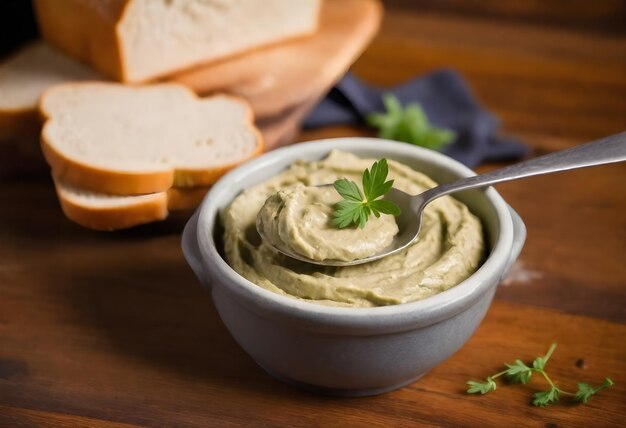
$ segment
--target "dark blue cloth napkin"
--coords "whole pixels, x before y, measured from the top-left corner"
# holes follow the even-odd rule
[[[304,128],[311,128],[343,124],[363,124],[366,116],[374,112],[384,112],[381,94],[390,93],[396,96],[403,105],[414,101],[421,105],[430,121],[434,125],[454,130],[457,136],[454,142],[443,148],[442,152],[471,167],[484,162],[513,160],[524,156],[529,153],[529,148],[516,140],[498,135],[499,121],[494,115],[482,108],[472,94],[463,78],[457,72],[450,70],[440,70],[400,85],[383,89],[373,87],[349,73],[342,78],[304,121]]]

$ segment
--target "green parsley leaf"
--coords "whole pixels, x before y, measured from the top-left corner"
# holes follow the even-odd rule
[[[609,378],[605,378],[604,382],[598,387],[594,388],[590,385],[586,383],[582,382],[578,383],[578,390],[574,396],[574,400],[580,402],[584,404],[588,403],[590,398],[601,390],[614,385],[613,381]]]
[[[578,383],[578,390],[575,395],[574,399],[585,404],[588,402],[591,397],[595,392],[594,388],[590,385],[586,383],[580,382],[582,383]]]
[[[334,186],[338,193],[340,193],[345,199],[353,201],[360,202],[364,199],[362,194],[360,190],[356,184],[352,181],[345,179],[339,179],[334,182]]]
[[[506,372],[507,379],[512,383],[517,383],[526,384],[530,380],[532,373],[532,369],[520,360],[518,358],[513,365],[505,364],[509,368]]]
[[[401,212],[398,206],[392,202],[385,200],[375,200],[370,203],[370,207],[375,215],[379,218],[379,214],[386,214],[390,215],[399,216]]]
[[[437,150],[454,140],[456,136],[454,132],[448,129],[434,127],[429,121],[425,113],[419,104],[415,103],[410,103],[403,108],[398,99],[394,96],[390,94],[383,94],[383,101],[386,111],[385,113],[375,113],[368,115],[366,119],[368,124],[378,129],[378,136],[381,138],[397,140],[432,149]]]
[[[548,391],[543,391],[537,392],[533,394],[533,402],[532,400],[533,405],[540,407],[544,407],[550,404],[555,403],[559,401],[559,391],[557,387],[553,387]]]
[[[339,202],[335,206],[335,210],[333,220],[333,225],[342,228],[346,227],[354,222],[355,222],[355,215],[358,224],[360,206],[352,201],[348,200],[344,200]]]
[[[365,227],[370,215],[374,214],[378,219],[382,213],[396,216],[400,215],[400,208],[394,203],[390,201],[379,199],[387,194],[393,186],[394,180],[386,180],[388,173],[388,162],[383,158],[372,165],[371,169],[366,169],[363,174],[362,179],[363,193],[355,182],[344,178],[336,180],[333,184],[334,188],[344,199],[335,204],[333,213],[332,224],[338,228],[344,228],[350,225],[357,225],[361,230]]]
[[[533,368],[537,370],[543,370],[545,366],[545,362],[544,357],[537,357],[533,362]]]
[[[466,382],[469,387],[466,393],[473,394],[479,393],[483,395],[491,391],[496,391],[496,384],[492,377],[488,377],[485,382],[470,381]]]

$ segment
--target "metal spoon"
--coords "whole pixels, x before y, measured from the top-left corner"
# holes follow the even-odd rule
[[[399,206],[402,212],[396,219],[399,231],[391,245],[380,252],[368,257],[351,261],[331,260],[316,261],[293,252],[288,249],[276,247],[264,237],[261,229],[259,232],[264,240],[273,245],[276,250],[292,258],[314,264],[328,266],[348,266],[366,263],[397,253],[408,246],[418,237],[421,226],[421,219],[423,211],[427,204],[437,198],[454,192],[483,187],[507,181],[543,174],[610,163],[626,161],[626,132],[601,139],[565,150],[549,154],[483,174],[464,178],[451,183],[446,183],[430,189],[416,196],[412,196],[394,188],[384,198],[395,203]]]

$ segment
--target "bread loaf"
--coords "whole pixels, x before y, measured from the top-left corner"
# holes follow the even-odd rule
[[[142,82],[205,62],[219,59],[261,46],[294,37],[313,33],[316,29],[319,10],[321,0],[54,0],[35,0],[34,4],[40,29],[45,38],[69,54],[90,64],[105,75],[123,82]]]

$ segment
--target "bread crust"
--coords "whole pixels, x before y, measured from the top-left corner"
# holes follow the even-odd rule
[[[170,188],[167,192],[161,192],[135,197],[130,197],[126,205],[113,207],[93,206],[79,203],[66,195],[58,181],[55,180],[56,193],[63,212],[71,220],[80,225],[90,229],[102,231],[109,231],[128,228],[139,225],[166,219],[171,213],[176,212],[188,213],[196,209],[210,188],[204,187],[189,189]]]
[[[81,82],[58,85],[45,91],[40,100],[40,112],[45,121],[41,136],[41,147],[47,162],[51,167],[55,179],[65,182],[77,187],[93,191],[117,195],[135,195],[167,191],[170,187],[190,188],[208,186],[212,184],[229,170],[263,152],[264,144],[262,135],[254,124],[253,112],[248,103],[242,99],[229,95],[217,95],[229,99],[242,105],[246,112],[245,123],[257,138],[257,146],[249,155],[235,162],[204,169],[169,169],[157,171],[143,171],[131,172],[100,168],[69,158],[55,148],[47,132],[49,122],[53,119],[51,113],[45,110],[45,98],[57,90],[78,85],[88,85],[92,83]],[[197,100],[202,99],[187,87],[178,84],[165,84],[180,87]],[[98,82],[97,85],[106,85],[107,83]]]
[[[50,166],[55,179],[68,183],[74,186],[97,192],[107,193],[117,195],[138,195],[165,191],[174,184],[174,170],[163,171],[134,173],[130,172],[121,172],[94,167],[90,165],[76,161],[65,156],[54,148],[47,137],[45,124],[41,136],[41,148],[47,162]]]
[[[117,24],[123,17],[130,0],[99,1],[89,0],[34,0],[34,7],[39,29],[44,38],[66,53],[81,61],[91,65],[99,71],[108,76],[117,80],[126,81],[120,56],[121,51],[117,31]]]
[[[170,212],[175,211],[188,211],[195,210],[200,204],[208,192],[211,187],[183,188],[172,187],[166,192],[167,196],[167,207]]]
[[[127,228],[138,225],[148,223],[165,219],[168,215],[166,193],[162,192],[153,194],[151,198],[133,202],[127,206],[119,207],[95,207],[79,204],[72,200],[64,197],[63,193],[58,184],[56,186],[57,194],[62,210],[69,219],[87,228],[102,231],[109,231]]]

